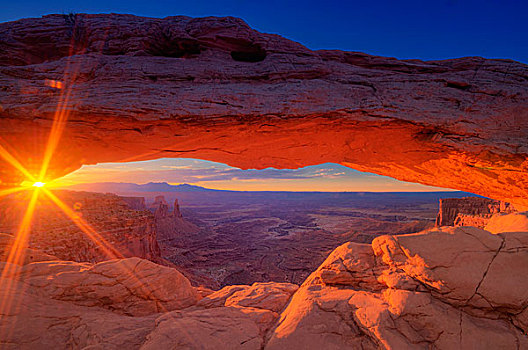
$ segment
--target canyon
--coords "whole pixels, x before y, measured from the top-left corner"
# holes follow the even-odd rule
[[[44,346],[56,349],[167,349],[171,348],[230,349],[376,349],[380,348],[411,349],[437,348],[522,349],[528,346],[527,327],[528,287],[524,272],[528,266],[528,233],[515,224],[506,232],[491,232],[473,227],[443,227],[408,235],[381,236],[374,239],[371,245],[351,242],[340,245],[302,285],[274,282],[227,286],[217,291],[193,287],[185,277],[175,269],[137,258],[104,261],[96,264],[50,260],[46,256],[25,262],[14,268],[7,262],[0,263],[0,267],[12,273],[2,274],[1,295],[14,297],[14,306],[3,315],[0,330],[3,345],[9,349],[32,349]],[[499,220],[512,223],[511,217],[519,214],[503,214]],[[523,222],[528,222],[527,214],[522,214]]]
[[[385,234],[412,233],[433,227],[440,198],[468,195],[460,192],[418,193],[414,194],[366,193],[308,193],[215,191],[197,187],[160,184],[167,192],[126,192],[124,184],[115,188],[117,194],[107,193],[113,184],[85,185],[76,186],[101,192],[54,190],[55,194],[65,203],[73,208],[77,214],[124,257],[138,257],[179,269],[194,285],[215,289],[234,284],[250,284],[256,282],[283,282],[301,284],[337,246],[349,241],[369,243],[376,237]],[[110,257],[52,203],[41,201],[34,215],[29,244],[30,248],[47,253],[59,259],[80,262],[102,262]],[[23,212],[24,193],[0,198],[0,232],[16,235]],[[134,189],[148,189],[148,185],[134,185]]]
[[[393,197],[384,207],[366,207],[364,196],[330,196],[301,214],[290,193],[282,194],[265,206],[254,194],[245,199],[246,208],[189,203],[189,196],[154,198],[154,203],[136,196],[53,190],[75,214],[92,225],[124,255],[112,260],[46,199],[37,205],[24,258],[13,264],[11,257],[19,238],[0,233],[0,345],[8,349],[329,349],[528,349],[528,213],[528,144],[528,66],[514,61],[473,57],[436,61],[404,60],[333,50],[312,50],[279,36],[257,32],[238,18],[192,18],[180,16],[158,19],[116,14],[104,15],[69,14],[0,23],[0,185],[5,190],[31,179],[52,180],[88,164],[189,156],[244,168],[292,168],[329,162],[398,179],[460,190],[491,198],[443,199],[435,227],[436,206],[413,197],[414,208]],[[1,232],[15,233],[32,190],[1,197]],[[47,150],[52,152],[46,179],[37,178]],[[228,268],[207,271],[204,264],[215,259]],[[283,257],[293,258],[285,267]]]
[[[156,262],[163,263],[157,239],[154,217],[150,212],[132,209],[123,198],[112,194],[102,194],[86,192],[57,191],[58,195],[63,202],[70,207],[111,245],[125,257],[135,256]],[[113,258],[86,235],[75,223],[50,201],[41,198],[34,214],[29,244],[30,247],[54,256],[58,259],[81,262],[99,262]],[[24,213],[27,193],[22,193],[0,198],[0,232],[16,235],[18,227]],[[134,200],[141,201],[141,197]]]

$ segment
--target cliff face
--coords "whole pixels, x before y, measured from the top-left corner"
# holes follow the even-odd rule
[[[456,198],[440,199],[439,204],[439,212],[436,221],[436,226],[471,226],[484,228],[492,216],[499,213],[511,213],[517,211],[514,205],[501,201],[491,199],[474,197],[466,197],[464,198]]]
[[[7,150],[14,151],[25,166],[37,174],[54,116],[59,115],[65,128],[51,163],[50,177],[56,177],[72,171],[84,164],[154,159],[164,157],[190,157],[217,161],[243,168],[291,168],[328,162],[340,163],[356,169],[394,177],[403,180],[463,190],[514,203],[527,204],[528,69],[526,65],[508,60],[491,60],[475,57],[438,61],[402,60],[341,51],[312,51],[281,36],[259,33],[239,19],[172,17],[160,19],[120,15],[79,15],[54,15],[0,24],[0,135]],[[0,167],[0,179],[3,184],[16,183],[25,177],[4,162]]]
[[[143,211],[147,209],[144,197],[132,197],[120,196],[120,197],[130,208],[130,209]]]
[[[135,256],[155,261],[162,262],[160,249],[157,242],[155,225],[153,216],[149,211],[133,210],[127,202],[132,202],[136,205],[141,205],[144,199],[125,199],[112,194],[102,194],[85,192],[55,191],[55,193],[98,233],[126,257]],[[68,218],[52,203],[43,199],[39,202],[34,217],[30,237],[30,246],[64,260],[97,262],[109,259],[103,250],[94,243]],[[23,211],[22,207],[18,208],[16,202],[22,198],[15,196],[10,196],[0,201],[1,216],[0,221],[1,232],[15,233]]]

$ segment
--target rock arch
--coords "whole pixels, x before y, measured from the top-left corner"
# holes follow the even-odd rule
[[[61,176],[86,164],[174,157],[190,157],[218,161],[242,168],[293,168],[325,162],[333,162],[403,180],[463,190],[524,205],[528,205],[528,66],[509,60],[494,60],[475,57],[438,61],[400,60],[351,52],[321,50],[313,51],[279,36],[259,33],[239,19],[172,17],[161,19],[112,14],[108,15],[52,15],[0,24],[0,135],[3,145],[33,171],[37,172],[57,108],[61,103],[68,118],[50,169],[50,177]],[[5,184],[21,181],[22,176],[6,164],[0,163],[0,180]]]

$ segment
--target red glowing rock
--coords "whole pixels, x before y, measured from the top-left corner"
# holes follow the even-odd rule
[[[60,101],[66,102],[62,111],[68,115],[68,122],[51,164],[50,177],[60,176],[87,164],[101,162],[143,160],[165,157],[191,157],[217,161],[243,168],[291,168],[327,162],[333,162],[403,180],[469,191],[493,198],[527,205],[528,66],[509,60],[495,60],[472,57],[439,61],[400,60],[351,52],[321,50],[312,51],[299,44],[275,35],[259,33],[239,19],[172,17],[161,19],[113,15],[54,15],[0,24],[0,135],[6,148],[13,153],[32,171],[37,172],[50,129]],[[5,185],[24,178],[10,166],[1,164],[0,179]],[[61,89],[50,86],[49,81],[61,82]]]

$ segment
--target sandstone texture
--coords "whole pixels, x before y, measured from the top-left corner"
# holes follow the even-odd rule
[[[416,234],[377,237],[371,244],[346,243],[334,250],[326,260],[300,287],[287,283],[259,283],[229,286],[215,291],[192,287],[187,279],[176,270],[137,258],[108,261],[96,264],[59,261],[27,262],[18,267],[1,261],[0,299],[2,307],[0,327],[0,345],[7,349],[305,349],[522,349],[528,348],[528,280],[524,272],[528,269],[528,233],[515,230],[493,234],[475,227],[443,227]],[[517,222],[519,216],[528,217],[526,213],[501,215],[501,220]]]
[[[331,162],[403,180],[463,190],[527,206],[528,175],[528,66],[514,61],[474,57],[437,61],[403,60],[367,55],[362,53],[325,50],[314,51],[277,35],[258,33],[238,18],[191,18],[182,16],[159,19],[114,14],[104,15],[71,14],[47,16],[0,24],[0,136],[6,149],[14,153],[29,170],[37,174],[54,115],[62,116],[64,131],[52,160],[49,178],[58,177],[79,168],[83,164],[152,159],[164,157],[189,157],[217,161],[243,168],[289,168]],[[17,183],[25,177],[3,162],[0,177],[3,185]]]
[[[141,207],[144,198],[124,199],[116,195],[85,192],[63,191],[54,190],[55,194],[77,215],[92,228],[110,245],[124,257],[139,257],[160,263],[164,263],[157,239],[155,217],[147,210],[137,210],[132,208]],[[29,243],[29,247],[62,260],[68,260],[80,262],[98,262],[113,258],[84,232],[54,204],[47,200],[42,196],[38,202],[32,222]],[[24,192],[20,194],[7,196],[0,198],[0,232],[16,235],[20,221],[24,213],[29,193]]]
[[[433,230],[425,233],[397,236],[383,236],[375,239],[371,246],[352,243],[345,244],[335,250],[317,271],[313,273],[294,295],[275,328],[268,335],[267,349],[301,348],[306,349],[431,349],[521,349],[528,346],[526,311],[528,304],[527,279],[523,272],[528,266],[528,236],[526,232],[493,234],[474,227],[452,227]]]
[[[484,228],[494,214],[501,213],[506,214],[518,211],[514,205],[501,201],[486,198],[472,197],[467,197],[463,198],[448,198],[439,200],[439,211],[436,220],[436,226],[471,226]]]
[[[528,212],[523,212],[519,213],[514,213],[509,215],[499,214],[494,215],[487,224],[485,228],[488,231],[492,233],[511,232],[528,232]]]

